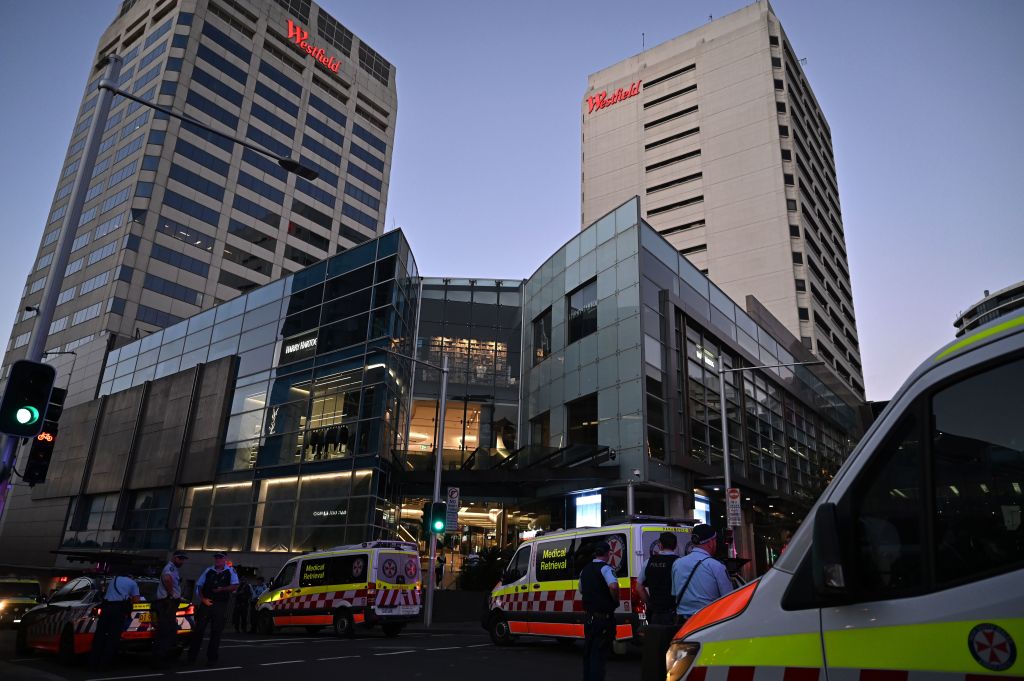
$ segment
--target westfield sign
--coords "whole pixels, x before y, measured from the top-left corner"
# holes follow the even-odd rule
[[[332,72],[337,73],[341,62],[336,58],[326,56],[324,49],[312,45],[308,42],[309,36],[309,32],[301,28],[301,26],[288,19],[288,38],[293,41],[301,48],[318,61],[326,68]]]
[[[588,113],[589,114],[635,96],[641,92],[642,81],[638,80],[630,85],[628,88],[618,88],[610,97],[607,91],[603,91],[592,96],[587,97]]]

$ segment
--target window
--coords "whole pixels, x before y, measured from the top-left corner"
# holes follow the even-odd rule
[[[1021,488],[1024,483],[1024,386],[1024,359],[1017,360],[972,376],[935,394],[931,403],[933,429],[930,434],[933,471],[936,580],[941,584],[954,583],[1024,566],[1022,511],[1024,504]]]
[[[382,182],[381,180],[362,168],[354,164],[350,161],[348,165],[348,174],[353,177],[363,182],[377,191],[381,191],[382,187]]]
[[[850,517],[855,518],[854,537],[853,578],[865,597],[882,597],[913,589],[923,584],[923,554],[921,522],[921,508],[924,502],[921,495],[921,453],[917,427],[913,416],[908,416],[894,428],[891,437],[877,452],[850,494],[852,510]]]
[[[293,561],[286,564],[281,570],[276,577],[271,580],[270,587],[272,589],[291,584],[295,574],[298,565],[297,561]]]
[[[783,161],[792,161],[792,155],[791,150],[787,149],[781,149],[781,156]]]
[[[776,104],[777,112],[780,113],[786,113],[787,108],[785,103],[777,101]]]
[[[84,599],[89,594],[93,587],[91,579],[84,577],[80,577],[69,582],[65,585],[52,596],[48,602],[53,603],[77,601]]]
[[[373,154],[354,143],[350,143],[350,154],[355,157],[363,161],[373,168],[383,173],[385,166],[384,162],[373,155]]]
[[[797,211],[797,203],[795,199],[786,199],[787,211]]]
[[[610,545],[611,550],[609,563],[617,577],[626,577],[628,573],[628,554],[625,534],[616,533],[608,535],[590,535],[582,536],[577,539],[576,548],[574,556],[574,570],[577,577],[586,565],[594,559],[594,549],[597,543],[603,541]]]
[[[569,538],[537,542],[535,573],[535,580],[540,582],[562,580],[571,580],[573,576],[572,558],[573,552],[573,540]]]
[[[774,79],[774,88],[777,90],[784,90],[784,84],[782,80],[780,79]]]
[[[596,392],[566,404],[567,420],[567,437],[569,445],[591,445],[596,446],[598,442],[598,398]]]
[[[597,317],[597,283],[595,278],[574,291],[568,297],[568,345],[596,331],[598,322]]]
[[[799,252],[792,252],[792,260],[794,264],[803,264],[803,254]]]
[[[779,125],[779,131],[780,137],[788,137],[789,135],[789,130],[788,126],[784,125]]]
[[[798,307],[798,316],[800,320],[805,321],[809,321],[809,313],[808,308],[802,307]]]
[[[71,325],[74,326],[94,318],[100,315],[102,311],[102,303],[97,303],[78,311],[72,315]]]
[[[798,292],[806,292],[806,281],[803,279],[795,279],[795,287]]]
[[[791,237],[800,237],[800,230],[799,226],[794,224],[789,224],[790,233]]]
[[[346,202],[342,207],[342,215],[352,219],[363,226],[372,231],[376,231],[377,225],[377,218],[358,209]]]
[[[784,184],[788,186],[793,186],[795,183],[794,174],[784,173]]]
[[[538,364],[551,354],[552,313],[550,307],[533,321],[533,335],[534,365]]]
[[[75,297],[76,289],[76,285],[62,291],[61,291],[57,299],[56,305],[60,305],[65,303],[71,300]]]
[[[238,67],[228,60],[203,43],[200,43],[197,52],[197,56],[216,68],[221,73],[244,85],[247,80],[247,74],[244,69]],[[199,71],[198,67],[195,71]]]
[[[782,65],[781,58],[777,57],[771,57],[771,63],[774,68],[782,68]]]
[[[36,271],[42,270],[50,265],[54,257],[54,253],[50,252],[40,257],[36,265],[35,270]]]
[[[502,576],[502,582],[505,584],[516,582],[525,577],[528,573],[532,547],[531,545],[522,545],[510,561]]]
[[[300,587],[350,584],[366,581],[366,570],[368,563],[368,554],[355,554],[314,560],[304,560],[301,569],[299,583]]]
[[[769,36],[769,41],[770,45],[778,46],[779,44],[779,38],[776,36]]]

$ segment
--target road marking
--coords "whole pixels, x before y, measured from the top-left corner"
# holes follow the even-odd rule
[[[333,660],[348,659],[361,657],[358,655],[348,655],[346,656],[329,657],[317,658],[318,661],[324,661]]]
[[[126,676],[108,677],[103,677],[87,680],[90,681],[113,681],[123,679],[127,679],[148,678],[152,677],[163,676],[163,673],[153,673],[149,674],[131,675]]]
[[[40,661],[40,658],[19,658],[10,660],[12,662],[36,662]]]
[[[493,644],[489,643],[485,643],[483,644],[477,644],[464,646],[464,647],[469,648],[474,648],[490,646]]]
[[[416,650],[401,650],[399,651],[383,653],[375,653],[374,656],[383,656],[403,654],[416,652]]]
[[[237,669],[241,669],[241,666],[231,666],[227,667],[222,667],[201,669],[180,671],[176,672],[176,674],[185,674],[200,673],[221,671]]]
[[[300,663],[306,660],[289,660],[287,661],[280,661],[264,663],[261,663],[260,666],[269,666],[285,664]]]
[[[461,648],[461,646],[452,646],[450,647],[446,647],[428,648],[424,650],[431,651],[452,650]]]

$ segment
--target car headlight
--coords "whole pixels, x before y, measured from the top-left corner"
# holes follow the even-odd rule
[[[685,676],[696,658],[700,647],[698,643],[684,643],[680,642],[671,644],[666,654],[666,668],[667,672],[666,681],[677,681]]]

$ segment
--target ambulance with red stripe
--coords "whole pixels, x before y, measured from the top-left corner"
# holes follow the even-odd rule
[[[838,472],[775,565],[763,577],[701,609],[682,626],[666,656],[667,681],[971,681],[1024,679],[1024,444],[1024,314],[996,320],[936,352],[908,378]]]
[[[257,602],[256,625],[259,632],[270,635],[278,627],[304,626],[311,633],[329,626],[339,637],[351,637],[358,628],[368,628],[380,625],[386,636],[397,636],[407,623],[418,618],[421,611],[421,588],[420,559],[415,543],[395,541],[374,541],[305,554],[287,562]]]
[[[625,643],[636,640],[645,616],[645,606],[637,594],[637,580],[650,556],[660,550],[659,536],[663,532],[680,533],[679,546],[688,544],[692,524],[687,521],[670,521],[663,518],[631,522],[598,528],[585,528],[542,533],[523,542],[510,560],[499,582],[490,594],[488,608],[482,623],[495,645],[508,645],[520,636],[552,637],[565,640],[583,639],[584,612],[579,587],[579,573],[593,558],[595,545],[603,540],[611,546],[610,564],[618,579],[620,600],[615,616],[617,650],[622,650]]]

